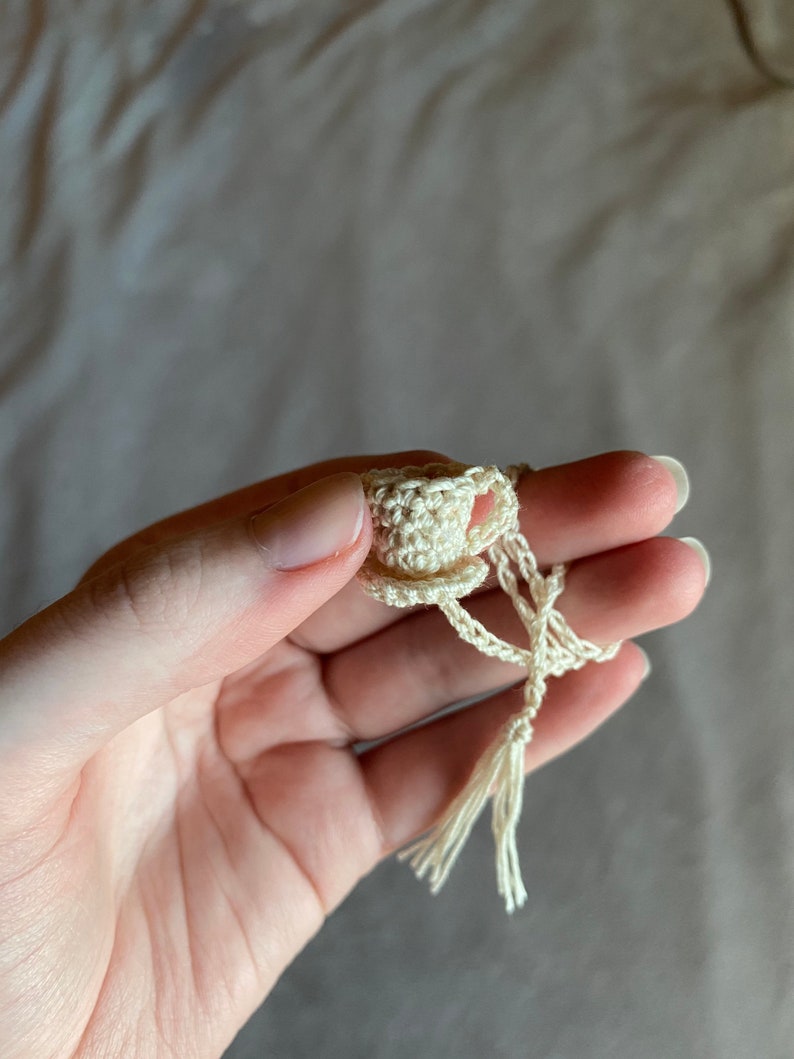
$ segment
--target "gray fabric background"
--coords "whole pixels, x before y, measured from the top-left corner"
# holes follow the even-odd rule
[[[248,482],[325,456],[428,445],[467,461],[556,463],[613,447],[675,454],[690,468],[694,492],[674,531],[699,535],[711,550],[715,573],[704,604],[684,625],[646,638],[655,672],[632,703],[585,745],[530,780],[520,838],[530,903],[508,920],[494,891],[490,833],[480,826],[443,894],[433,900],[403,865],[384,863],[342,906],[230,1048],[228,1057],[632,1059],[639,1057],[789,1057],[794,1055],[794,735],[791,577],[794,504],[791,422],[794,391],[794,94],[765,80],[747,59],[723,0],[249,0],[0,0],[0,616],[5,630],[69,588],[98,552],[148,521]],[[748,3],[760,43],[781,70],[794,54],[794,22],[784,3]]]

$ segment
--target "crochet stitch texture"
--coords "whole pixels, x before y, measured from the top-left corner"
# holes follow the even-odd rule
[[[577,636],[553,605],[564,589],[565,565],[558,564],[544,577],[520,528],[517,483],[531,469],[522,463],[504,470],[452,462],[373,470],[361,476],[373,521],[373,545],[357,577],[366,593],[394,607],[436,604],[462,639],[484,653],[525,667],[527,675],[523,691],[524,705],[506,724],[478,762],[466,784],[429,833],[399,855],[409,859],[418,877],[428,874],[432,892],[436,893],[444,884],[474,824],[490,795],[493,799],[492,829],[496,847],[497,886],[509,913],[524,904],[527,896],[520,870],[515,834],[523,795],[525,749],[533,736],[533,722],[544,698],[547,678],[615,657],[621,644],[598,646]],[[492,567],[528,635],[527,645],[510,644],[491,633],[458,602],[483,584]],[[471,524],[476,498],[491,495],[492,506],[481,521]]]

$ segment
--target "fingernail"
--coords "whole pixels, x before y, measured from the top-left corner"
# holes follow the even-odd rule
[[[253,537],[265,554],[268,565],[277,570],[295,570],[337,555],[356,541],[362,529],[365,502],[361,481],[358,475],[345,472],[317,482],[301,490],[265,511],[253,516],[251,526]]]
[[[711,578],[712,565],[709,553],[703,544],[699,539],[692,537],[683,537],[679,539],[693,549],[699,556],[703,564],[705,571],[705,584],[708,585]]]
[[[644,671],[641,679],[643,683],[648,678],[652,671],[652,664],[649,656],[643,648],[635,644],[637,648],[642,656],[644,664]]]
[[[688,499],[690,491],[690,484],[688,475],[686,470],[682,463],[673,457],[661,455],[651,457],[665,467],[673,477],[675,481],[677,489],[677,505],[675,509],[676,513],[680,512],[685,505]]]

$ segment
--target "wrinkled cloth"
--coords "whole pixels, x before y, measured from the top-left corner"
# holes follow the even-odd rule
[[[250,481],[327,456],[427,446],[471,464],[556,463],[613,447],[674,454],[689,467],[694,491],[671,532],[700,536],[711,550],[714,574],[703,605],[685,624],[645,638],[655,670],[634,701],[581,747],[528,779],[519,839],[529,904],[508,920],[494,891],[488,824],[480,825],[443,893],[434,899],[395,861],[380,866],[345,902],[230,1047],[228,1057],[634,1059],[639,1056],[790,1058],[794,1029],[794,654],[792,644],[794,316],[794,93],[763,74],[743,46],[731,4],[675,0],[471,0],[249,0],[85,0],[81,3],[6,0],[0,6],[0,597],[4,632],[70,587],[99,552],[147,522]],[[793,69],[794,25],[782,2],[747,1],[759,44],[778,72]]]

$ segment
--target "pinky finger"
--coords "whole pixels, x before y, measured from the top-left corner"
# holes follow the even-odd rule
[[[386,854],[408,843],[430,828],[467,781],[477,761],[509,717],[523,705],[521,688],[514,687],[464,710],[446,716],[398,736],[363,753],[359,759],[382,831]],[[526,770],[531,771],[562,754],[587,737],[634,694],[645,675],[645,655],[636,645],[627,642],[613,661],[598,664],[590,663],[581,670],[550,680],[544,705],[535,723],[535,735],[526,752]]]

